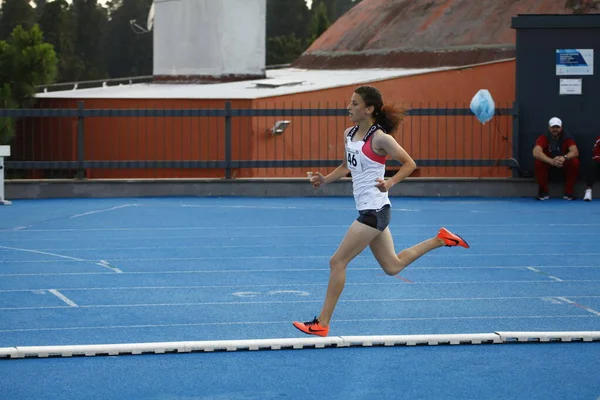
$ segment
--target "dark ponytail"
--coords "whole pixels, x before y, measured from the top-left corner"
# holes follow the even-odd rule
[[[389,105],[384,105],[382,93],[378,89],[372,86],[361,86],[356,89],[355,93],[361,96],[367,107],[372,106],[374,107],[373,116],[375,120],[375,123],[381,125],[385,132],[392,135],[397,129],[404,116],[404,111],[393,106]]]
[[[389,105],[384,105],[381,110],[375,117],[375,122],[383,127],[386,133],[393,134],[397,129],[399,125],[402,120],[404,115],[403,111],[394,107]]]

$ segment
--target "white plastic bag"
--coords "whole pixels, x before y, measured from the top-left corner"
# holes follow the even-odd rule
[[[495,104],[493,99],[489,91],[485,89],[480,89],[475,95],[471,101],[470,108],[473,113],[482,124],[484,124],[492,119],[494,115],[495,109]]]

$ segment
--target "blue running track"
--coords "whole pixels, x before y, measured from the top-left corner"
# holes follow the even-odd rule
[[[327,285],[330,257],[357,215],[352,198],[133,198],[15,201],[12,206],[0,207],[0,347],[286,338],[307,338],[291,325],[292,320],[310,320],[319,312]],[[489,333],[500,331],[600,331],[600,202],[552,200],[540,202],[528,199],[418,198],[394,198],[391,227],[397,251],[435,235],[441,225],[464,237],[472,248],[440,248],[421,258],[395,278],[384,275],[368,248],[349,265],[346,288],[335,311],[330,336]],[[68,358],[0,359],[0,399],[282,399],[600,399],[600,342],[574,342],[285,350]]]

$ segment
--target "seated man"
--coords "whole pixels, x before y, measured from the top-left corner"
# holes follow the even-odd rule
[[[538,200],[545,200],[549,199],[548,192],[548,178],[551,168],[560,169],[564,171],[565,176],[564,199],[569,200],[574,200],[574,187],[578,177],[580,164],[578,158],[579,153],[574,138],[562,129],[562,121],[555,117],[549,120],[549,132],[538,137],[533,150],[534,162],[534,170],[536,181],[538,184]]]
[[[592,153],[592,164],[589,169],[587,173],[587,186],[584,197],[585,201],[592,201],[592,187],[594,182],[600,175],[600,136],[598,136],[595,142]]]

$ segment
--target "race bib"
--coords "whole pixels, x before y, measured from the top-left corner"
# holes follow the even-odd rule
[[[358,172],[362,172],[362,166],[360,160],[360,150],[354,150],[346,148],[346,159],[348,168],[352,171]]]

